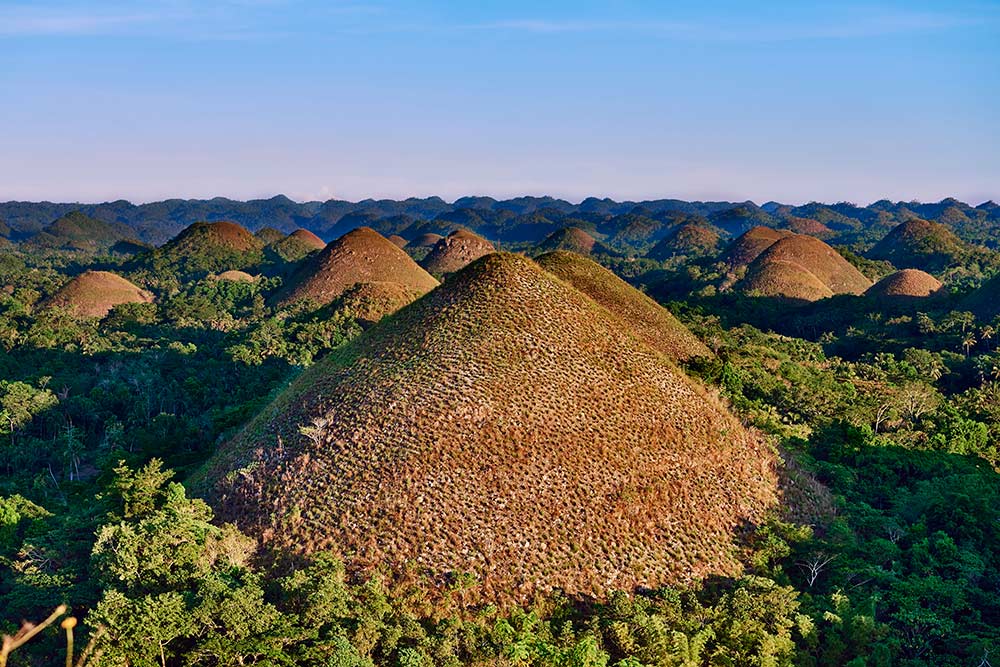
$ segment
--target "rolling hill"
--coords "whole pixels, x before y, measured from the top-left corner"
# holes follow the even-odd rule
[[[67,309],[82,317],[92,317],[103,318],[115,306],[127,303],[148,303],[153,300],[150,295],[132,283],[118,275],[107,271],[87,271],[71,280],[43,303],[42,307],[58,307]]]
[[[286,285],[272,299],[278,306],[286,306],[298,301],[309,300],[318,305],[325,305],[332,302],[349,288],[358,283],[395,283],[420,294],[425,293],[437,286],[438,282],[415,262],[400,248],[370,228],[363,227],[354,230],[327,245],[322,251],[308,258]]]
[[[608,254],[617,254],[602,244],[590,233],[578,227],[566,227],[555,231],[547,237],[537,246],[537,250],[544,253],[560,250],[570,251],[587,257],[593,253]]]
[[[59,218],[25,241],[27,245],[39,248],[91,252],[107,251],[120,242],[138,242],[132,229],[122,223],[109,223],[91,218],[78,211],[73,211]]]
[[[495,248],[489,241],[466,229],[458,229],[437,242],[421,264],[429,273],[437,275],[444,275],[455,272],[482,256],[495,252]]]
[[[297,229],[290,234],[270,244],[266,249],[267,253],[287,262],[293,262],[298,261],[312,253],[322,249],[327,245],[317,236],[306,229]]]
[[[944,224],[913,218],[895,227],[865,255],[869,258],[888,261],[898,268],[916,268],[927,272],[939,274],[951,268],[964,266],[977,259],[993,253],[987,249],[970,244],[962,240]]]
[[[916,269],[904,269],[884,277],[866,291],[865,295],[878,299],[895,300],[901,300],[923,298],[943,295],[943,285],[937,278],[923,271]]]
[[[683,224],[673,229],[647,253],[647,257],[659,261],[663,261],[679,256],[697,257],[711,255],[717,251],[720,240],[719,234],[705,226],[693,224]]]
[[[750,265],[740,285],[742,291],[762,296],[782,297],[796,300],[813,301],[837,294],[861,294],[872,285],[870,280],[832,248],[821,240],[805,235],[791,235],[780,239],[765,249]]]
[[[711,394],[629,333],[622,320],[523,256],[495,253],[477,260],[440,287],[309,368],[211,461],[191,483],[207,492],[222,519],[233,521],[269,546],[301,553],[330,550],[344,559],[350,574],[385,568],[399,576],[412,565],[430,587],[445,586],[458,573],[472,573],[481,583],[462,594],[472,601],[523,601],[536,592],[558,588],[568,593],[602,596],[611,590],[689,581],[714,573],[736,574],[734,535],[760,520],[776,502],[776,454],[757,433],[748,430]]]
[[[211,273],[218,273],[228,270],[242,270],[260,263],[263,259],[263,243],[246,229],[232,222],[195,222],[161,247],[135,257],[129,267],[135,270],[145,270],[155,275],[171,274],[183,280],[202,278]]]
[[[779,230],[761,226],[757,226],[748,230],[731,243],[722,257],[722,261],[733,270],[749,265],[768,248],[779,240],[793,235],[795,233],[785,230]]]

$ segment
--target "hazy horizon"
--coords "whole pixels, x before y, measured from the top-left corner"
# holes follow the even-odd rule
[[[750,6],[740,3],[571,2],[462,5],[446,2],[275,0],[101,0],[44,0],[0,3],[0,83],[13,99],[0,107],[0,200],[96,201],[226,197],[243,200],[283,192],[296,201],[434,196],[450,200],[475,192],[499,198],[544,194],[577,201],[591,195],[630,200],[662,198],[744,201],[936,201],[951,196],[971,203],[1000,198],[1000,5],[992,2],[860,2],[804,6],[790,1]]]

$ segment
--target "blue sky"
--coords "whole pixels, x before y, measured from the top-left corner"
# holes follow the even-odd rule
[[[662,197],[810,201],[961,198],[974,203],[1000,196],[1000,2],[524,2],[449,2],[258,0],[0,1],[0,199],[97,201],[124,198],[139,202],[178,196],[249,198],[284,193],[296,200],[376,197],[547,194],[577,200],[590,195],[632,199]]]

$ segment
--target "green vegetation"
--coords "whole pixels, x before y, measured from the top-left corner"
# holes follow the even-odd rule
[[[10,204],[0,212],[15,243],[0,250],[0,634],[19,637],[0,646],[0,666],[65,665],[68,638],[80,665],[319,665],[421,667],[473,664],[603,667],[751,665],[953,667],[996,664],[1000,648],[1000,337],[992,262],[958,254],[935,276],[945,284],[935,298],[920,296],[936,284],[910,272],[881,298],[840,295],[800,306],[731,289],[743,276],[716,253],[636,257],[684,224],[680,213],[595,200],[576,207],[527,198],[508,204],[480,200],[475,216],[446,211],[435,201],[371,202],[371,223],[384,234],[470,222],[485,236],[529,249],[561,227],[579,226],[622,252],[593,257],[665,305],[712,352],[679,363],[687,374],[720,394],[740,420],[767,434],[784,458],[783,510],[755,517],[739,534],[738,551],[723,572],[687,581],[669,577],[645,587],[607,585],[596,600],[572,589],[558,567],[531,594],[484,605],[474,567],[431,581],[420,567],[359,569],[339,541],[315,544],[308,552],[257,551],[255,524],[228,525],[233,507],[193,498],[203,466],[229,441],[256,437],[254,417],[291,388],[349,380],[328,374],[359,364],[378,381],[409,375],[447,367],[455,395],[428,397],[424,428],[451,418],[454,438],[434,443],[472,468],[522,464],[514,455],[486,451],[483,423],[463,429],[456,412],[432,407],[460,404],[470,339],[506,367],[531,337],[491,337],[479,318],[535,313],[512,330],[589,326],[587,337],[552,334],[535,352],[533,388],[547,381],[584,393],[611,363],[633,364],[627,310],[614,316],[595,306],[535,308],[550,301],[536,280],[510,299],[499,282],[459,304],[464,273],[458,273],[437,293],[375,326],[374,320],[417,296],[376,282],[350,288],[321,308],[308,300],[278,311],[273,299],[302,265],[265,249],[265,241],[231,228],[188,233],[190,241],[125,259],[103,242],[40,247],[26,241],[70,210],[54,209],[43,219]],[[758,223],[804,231],[825,225],[841,256],[874,281],[906,266],[865,254],[897,224],[916,216],[948,226],[964,243],[995,244],[995,208],[882,202],[866,208],[845,204],[733,211],[692,205],[682,215],[703,217],[727,233]],[[105,316],[88,317],[50,299],[87,270],[115,272],[150,294],[152,301],[115,304]],[[589,503],[612,462],[594,453],[575,461],[581,495],[531,496],[515,517],[490,509],[500,536],[540,505],[539,534],[554,534],[552,506]],[[630,365],[635,401],[623,404],[611,390],[596,393],[598,428],[642,435],[643,420],[669,401],[648,399],[653,381]],[[557,405],[543,411],[513,384],[497,388],[498,404],[524,407],[503,428],[520,431],[522,452],[553,446],[531,436],[569,424]],[[599,530],[607,544],[582,543],[573,573],[604,554],[642,547],[629,522],[600,524],[596,508],[573,531]],[[274,200],[266,205],[283,231],[315,219],[333,230],[350,208],[327,202],[311,213]],[[422,435],[395,430],[400,420],[367,421],[394,456]],[[153,207],[107,206],[147,240]],[[411,536],[400,525],[398,551],[448,535],[427,523]],[[341,426],[289,423],[289,447]],[[487,532],[458,513],[446,527],[466,541]],[[390,415],[388,395],[372,391],[365,415]],[[389,455],[381,458],[393,487],[416,483],[398,473]],[[211,278],[236,269],[260,277],[252,282]],[[289,507],[281,521],[313,521],[301,508]],[[39,622],[36,635],[15,635],[24,619]],[[520,556],[513,551],[498,559],[500,572]],[[587,260],[585,279],[603,275]],[[364,474],[336,485],[370,483]],[[475,497],[468,485],[453,503]],[[356,434],[336,431],[338,446]],[[683,569],[665,556],[661,567]]]

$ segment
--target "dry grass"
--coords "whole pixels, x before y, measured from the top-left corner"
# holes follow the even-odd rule
[[[752,264],[740,286],[742,291],[758,296],[777,297],[803,301],[814,301],[833,296],[834,292],[813,274],[795,262],[772,260]]]
[[[468,230],[459,229],[437,242],[421,264],[430,273],[437,275],[445,275],[459,270],[480,257],[495,252],[494,246],[485,239]]]
[[[357,283],[341,295],[339,302],[341,307],[352,316],[364,327],[368,327],[378,322],[384,317],[397,311],[422,296],[424,292],[397,283],[383,282]]]
[[[654,260],[661,261],[677,256],[708,255],[716,252],[721,237],[713,230],[703,226],[692,224],[684,224],[673,230],[650,250],[647,256]]]
[[[388,240],[399,247],[402,248],[406,247],[408,243],[406,239],[401,236],[395,234],[388,237]]]
[[[113,273],[104,271],[87,271],[71,280],[44,303],[43,307],[63,307],[82,317],[96,317],[103,318],[114,306],[126,303],[148,303],[152,301],[152,296],[124,278]]]
[[[415,566],[440,581],[455,573],[473,573],[481,584],[469,595],[480,601],[512,602],[552,588],[600,596],[610,590],[690,581],[711,574],[739,571],[733,536],[777,503],[776,455],[760,435],[743,427],[710,391],[690,380],[662,355],[640,342],[617,316],[524,257],[490,254],[306,371],[235,439],[226,444],[193,482],[210,488],[221,518],[235,521],[265,544],[304,553],[328,548],[341,555],[355,575],[384,566],[399,574]]]
[[[712,357],[711,351],[666,309],[601,265],[577,254],[565,251],[557,251],[540,256],[535,260],[546,270],[565,281],[591,298],[610,312],[628,326],[630,331],[643,343],[673,360],[686,360],[696,357]]]
[[[937,278],[923,271],[915,269],[905,269],[888,275],[867,290],[866,295],[881,299],[918,298],[924,298],[932,296],[940,296],[943,292],[943,285]]]
[[[286,305],[301,300],[309,299],[319,305],[328,304],[356,283],[395,283],[421,294],[433,289],[438,283],[434,278],[412,260],[404,251],[370,228],[363,227],[351,231],[328,245],[320,252],[309,258],[288,284],[274,298],[279,305]]]
[[[289,238],[295,239],[314,250],[322,250],[326,245],[322,239],[312,232],[308,230],[299,228],[292,232],[289,236]]]
[[[261,241],[239,224],[226,221],[217,222],[200,222],[190,225],[166,245],[183,247],[189,245],[203,247],[208,245],[240,252],[247,252],[260,249],[263,245]]]
[[[426,233],[418,236],[408,243],[406,247],[413,248],[432,248],[440,241],[444,238],[442,235],[433,233]]]
[[[837,294],[861,294],[872,286],[872,282],[832,248],[821,240],[805,235],[794,234],[778,240],[763,251],[750,265],[740,287],[743,291],[764,296],[782,297],[799,300],[813,301]]]
[[[819,221],[812,218],[805,218],[793,216],[788,216],[784,221],[786,228],[798,234],[802,234],[824,238],[831,236],[834,232],[828,226]]]
[[[219,280],[223,280],[237,282],[255,282],[258,278],[244,271],[236,270],[228,270],[215,275],[214,279]]]
[[[772,245],[783,238],[793,235],[793,233],[785,230],[778,230],[761,226],[752,228],[736,239],[729,247],[723,256],[723,260],[732,270],[747,266]]]

